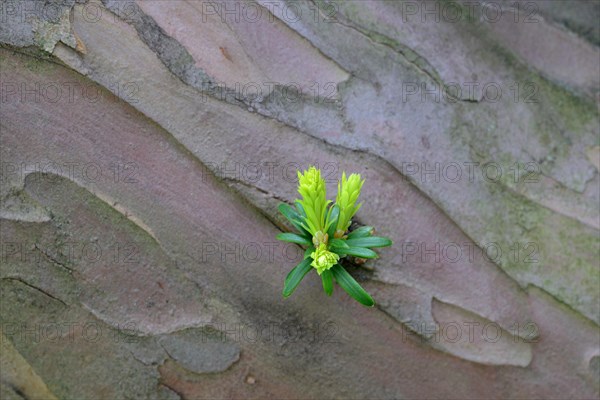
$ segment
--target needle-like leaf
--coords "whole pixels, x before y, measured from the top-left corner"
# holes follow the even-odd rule
[[[337,264],[330,269],[332,274],[336,281],[349,295],[360,303],[368,307],[372,307],[375,304],[372,298],[356,281],[343,267]]]
[[[329,246],[330,250],[335,252],[339,254],[340,252],[344,252],[345,250],[349,248],[349,247],[346,242],[346,241],[339,239],[331,239],[329,242]]]
[[[311,237],[310,233],[302,225],[302,218],[292,207],[285,203],[281,203],[278,207],[279,210],[286,218],[301,234],[301,235],[307,237],[309,240]]]
[[[312,241],[307,238],[294,233],[280,233],[275,237],[279,240],[292,243],[309,246],[312,245]]]
[[[353,239],[357,238],[366,237],[372,235],[374,228],[370,226],[363,226],[349,233],[347,236],[348,239]]]
[[[374,251],[367,248],[361,247],[348,247],[348,248],[341,250],[347,255],[349,255],[361,258],[371,259],[376,258],[379,256]]]
[[[305,276],[312,268],[311,263],[311,259],[309,258],[304,260],[293,269],[290,272],[287,276],[284,283],[284,288],[282,293],[284,297],[289,297],[295,290],[298,285]]]
[[[372,236],[371,237],[353,238],[346,240],[347,245],[351,247],[363,247],[367,248],[386,247],[392,245],[392,241],[389,238]]]
[[[304,257],[302,258],[306,259],[310,257],[311,257],[311,255],[315,250],[314,246],[310,246],[305,250]]]
[[[322,282],[324,290],[328,296],[331,296],[333,292],[333,276],[330,270],[326,270],[321,273]]]
[[[303,217],[306,217],[306,213],[302,205],[299,200],[295,200],[295,204],[298,211],[298,214]]]

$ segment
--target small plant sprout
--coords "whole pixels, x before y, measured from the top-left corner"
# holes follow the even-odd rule
[[[351,174],[348,178],[344,171],[338,185],[336,201],[327,200],[326,185],[319,169],[312,166],[302,173],[298,171],[299,186],[298,191],[302,198],[295,201],[295,207],[282,203],[278,209],[294,227],[297,233],[279,233],[276,239],[298,244],[306,248],[303,261],[290,271],[284,282],[283,297],[289,297],[309,271],[314,268],[322,280],[324,290],[329,297],[333,292],[334,280],[352,297],[360,303],[369,307],[374,305],[373,299],[339,263],[342,258],[352,256],[364,259],[377,258],[377,254],[371,248],[391,246],[393,241],[384,237],[372,236],[374,229],[367,225],[348,233],[352,218],[362,205],[356,203],[364,182],[359,174]]]

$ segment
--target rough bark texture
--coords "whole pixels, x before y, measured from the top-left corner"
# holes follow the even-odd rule
[[[596,1],[496,2],[488,6],[446,2],[380,1],[173,1],[3,1],[0,27],[1,135],[0,394],[3,399],[354,398],[598,398],[600,391],[600,193],[599,90],[600,3]],[[301,258],[301,249],[274,243],[276,233],[290,229],[275,208],[296,198],[295,170],[313,164],[321,166],[335,196],[335,181],[343,170],[364,175],[363,205],[355,220],[394,240],[394,247],[381,250],[379,259],[347,267],[377,301],[370,310],[355,303],[338,287],[328,299],[316,274],[309,274],[291,299],[280,297],[284,276]]]

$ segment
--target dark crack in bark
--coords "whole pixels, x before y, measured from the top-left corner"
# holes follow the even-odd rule
[[[14,281],[18,282],[33,289],[54,300],[59,302],[65,306],[68,306],[68,304],[59,298],[44,290],[28,282],[22,278],[20,277],[2,277],[4,278],[0,278],[1,280]]]

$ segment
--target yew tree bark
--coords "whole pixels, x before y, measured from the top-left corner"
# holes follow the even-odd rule
[[[19,0],[0,3],[0,153],[2,170],[0,190],[0,394],[3,399],[351,398],[358,399],[424,398],[597,398],[600,394],[600,133],[598,113],[600,86],[600,3],[596,1],[297,1]],[[302,258],[302,248],[275,242],[276,233],[292,229],[276,208],[297,198],[296,169],[320,166],[333,198],[341,171],[360,173],[366,180],[355,225],[372,225],[395,242],[374,261],[347,260],[346,268],[376,300],[374,309],[355,303],[338,285],[328,298],[316,273],[309,273],[291,298],[282,299],[283,279]]]

